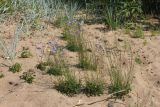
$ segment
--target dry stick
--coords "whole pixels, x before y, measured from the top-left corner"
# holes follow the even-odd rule
[[[109,99],[114,95],[120,93],[125,92],[127,90],[123,90],[116,92],[108,95],[107,98],[100,100],[95,101],[87,103],[83,103],[74,105],[73,107],[75,107],[85,105],[91,105],[96,103],[105,101]]]

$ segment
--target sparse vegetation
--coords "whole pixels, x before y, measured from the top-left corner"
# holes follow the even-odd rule
[[[47,93],[45,95],[48,96],[48,91],[44,88],[52,87],[63,94],[70,96],[74,96],[77,94],[84,93],[87,97],[92,96],[99,96],[104,94],[104,91],[108,91],[109,96],[112,98],[124,98],[126,104],[129,97],[123,97],[128,94],[133,90],[134,93],[137,88],[141,90],[140,84],[134,84],[136,88],[132,88],[132,82],[142,82],[135,76],[142,77],[138,75],[144,74],[143,76],[144,87],[150,88],[152,86],[154,87],[154,91],[153,95],[156,103],[159,104],[156,94],[159,94],[156,89],[160,87],[160,81],[158,80],[158,67],[159,61],[158,53],[160,53],[158,49],[159,42],[160,22],[160,7],[159,9],[160,2],[155,0],[77,0],[0,0],[0,67],[4,72],[0,74],[0,78],[5,77],[1,82],[3,90],[8,90],[8,85],[4,86],[5,80],[16,89],[19,84],[19,82],[10,81],[9,79],[15,78],[20,75],[20,79],[29,84],[34,83],[31,87],[25,87],[24,92],[40,92],[31,90],[34,88],[36,89],[38,85],[42,85]],[[144,68],[144,66],[139,66],[142,64],[147,66],[139,72],[138,71],[134,77],[134,63],[136,67]],[[136,107],[141,107],[143,104],[135,104]],[[11,73],[5,72],[7,67]],[[9,92],[17,91],[10,88]],[[22,71],[22,64],[24,73],[16,73]],[[38,93],[42,98],[44,94]],[[81,106],[81,100],[77,103]],[[8,95],[6,101],[10,100]],[[60,94],[56,94],[58,99]],[[134,94],[130,96],[134,98]],[[132,50],[132,44],[133,48],[133,53]],[[38,72],[40,70],[43,72]],[[37,77],[35,78],[35,73]],[[52,98],[52,96],[47,98]],[[8,102],[4,104],[9,104]]]

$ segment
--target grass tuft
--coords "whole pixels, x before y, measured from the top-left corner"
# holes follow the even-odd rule
[[[97,96],[98,94],[98,96],[102,94],[103,94],[104,90],[105,90],[105,86],[104,82],[99,80],[89,79],[90,80],[86,80],[85,83],[84,93],[88,96]]]
[[[60,92],[69,96],[72,96],[76,94],[80,93],[81,89],[81,85],[79,81],[74,77],[76,76],[67,75],[67,77],[66,75],[64,79],[60,79],[56,84],[55,86],[56,90],[58,90]]]

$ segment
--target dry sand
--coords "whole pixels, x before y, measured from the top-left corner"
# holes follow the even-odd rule
[[[85,103],[94,101],[104,99],[108,96],[107,92],[101,96],[93,97],[88,97],[83,94],[77,95],[73,97],[69,97],[62,94],[53,89],[54,81],[57,77],[47,75],[43,75],[40,71],[35,68],[35,66],[38,62],[38,59],[36,55],[36,43],[47,43],[47,41],[53,39],[53,40],[57,39],[60,44],[63,45],[66,43],[64,41],[60,40],[59,36],[61,35],[61,29],[58,29],[49,25],[48,28],[40,32],[35,30],[33,34],[32,32],[33,37],[27,38],[20,40],[19,45],[18,43],[17,51],[21,51],[23,46],[28,46],[32,53],[34,57],[24,59],[20,58],[16,58],[14,62],[19,62],[22,64],[23,70],[22,72],[14,74],[8,71],[8,67],[0,67],[0,71],[6,76],[0,79],[0,107],[72,107],[79,103]],[[105,31],[103,25],[84,25],[83,30],[84,28],[85,35],[89,40],[95,41],[98,39],[104,40],[108,40],[112,41],[116,37],[124,40],[128,39],[130,42],[134,51],[134,56],[139,55],[143,63],[141,64],[135,64],[135,74],[132,87],[133,87],[132,91],[122,100],[118,100],[118,102],[112,107],[128,107],[128,104],[133,104],[138,101],[145,100],[141,101],[149,107],[149,102],[153,102],[154,107],[160,107],[160,34],[154,37],[148,36],[143,39],[132,39],[127,35],[122,32],[122,30],[116,31]],[[0,34],[4,37],[5,41],[9,41],[12,36],[14,32],[15,25],[13,22],[8,24],[0,25]],[[36,78],[32,84],[28,84],[23,81],[18,77],[24,72],[28,71],[28,69],[33,69],[36,73]],[[111,100],[107,100],[109,101],[104,101],[100,102],[90,105],[82,105],[81,107],[111,107],[106,105],[111,104]],[[69,60],[71,65],[76,63],[77,54],[70,52],[66,50],[66,55]],[[0,58],[0,62],[7,63],[3,58]],[[73,67],[72,70],[78,70],[77,68]],[[144,41],[148,41],[146,45],[144,45]]]

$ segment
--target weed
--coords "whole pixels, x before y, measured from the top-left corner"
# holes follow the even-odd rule
[[[24,80],[26,82],[30,84],[33,82],[35,76],[33,71],[31,70],[27,71],[29,72],[24,72],[22,76],[19,77]]]
[[[40,62],[40,63],[36,65],[36,68],[42,71],[45,71],[46,69],[46,65],[42,62]]]
[[[85,82],[85,86],[84,91],[87,96],[97,96],[98,94],[98,96],[102,94],[103,94],[103,93],[105,89],[105,85],[103,81],[92,79],[87,80]]]
[[[21,64],[17,63],[15,63],[15,64],[10,67],[9,66],[9,71],[14,72],[12,73],[20,72],[22,69]]]
[[[28,50],[23,50],[21,54],[21,58],[28,58],[32,56],[31,52]]]
[[[48,69],[47,73],[50,75],[53,75],[58,76],[63,74],[63,72],[61,68],[56,66],[52,66]]]
[[[60,92],[69,96],[72,96],[76,94],[80,93],[81,89],[81,85],[79,81],[76,81],[78,80],[74,77],[76,76],[67,75],[67,77],[66,75],[64,79],[60,79],[56,84],[55,86],[56,90],[58,90]]]

